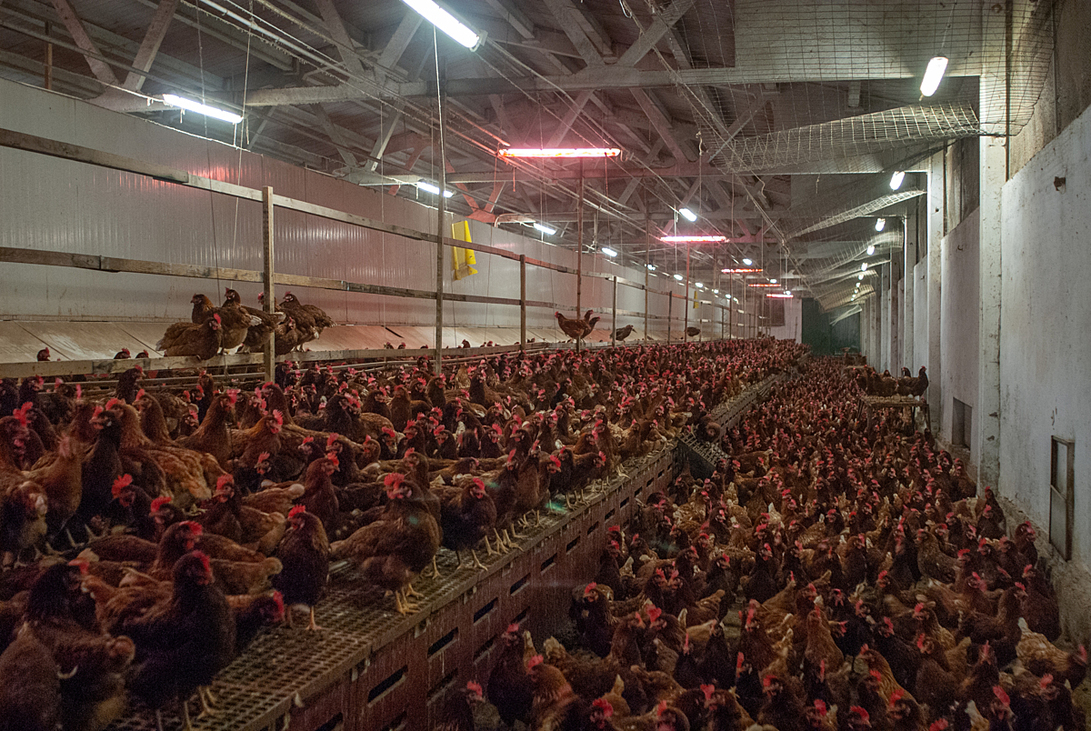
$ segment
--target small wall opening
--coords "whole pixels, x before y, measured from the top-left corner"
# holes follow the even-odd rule
[[[1073,522],[1074,500],[1074,441],[1052,437],[1051,443],[1050,486],[1050,509],[1049,532],[1050,542],[1062,555],[1066,561],[1071,559],[1071,538]]]
[[[952,428],[951,441],[954,446],[959,446],[968,449],[970,448],[970,444],[972,424],[972,407],[957,399],[953,399],[952,420]]]

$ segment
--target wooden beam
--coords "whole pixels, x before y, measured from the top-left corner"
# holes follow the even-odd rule
[[[333,4],[332,0],[315,0],[325,25],[337,47],[338,54],[345,68],[351,75],[361,76],[366,74],[362,63],[356,52],[356,45],[350,37],[340,16]]]
[[[634,88],[630,91],[653,125],[673,155],[678,163],[689,162],[689,159],[673,135],[672,123],[646,90]]]
[[[161,0],[136,55],[132,65],[136,69],[146,72],[150,69],[155,59],[177,7],[178,0]],[[146,76],[130,70],[122,86],[126,89],[132,91],[139,91],[146,80]]]
[[[79,48],[84,51],[84,56],[92,72],[98,80],[108,87],[116,87],[120,85],[118,78],[108,64],[99,58],[103,55],[91,39],[74,9],[68,0],[51,0],[54,7],[69,33]]]

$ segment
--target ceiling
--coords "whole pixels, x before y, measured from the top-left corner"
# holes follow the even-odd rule
[[[798,293],[816,297],[825,309],[851,305],[861,263],[901,256],[900,225],[875,233],[876,216],[903,217],[924,191],[925,175],[911,173],[897,192],[888,185],[891,171],[917,169],[924,158],[956,138],[1011,131],[1025,122],[1043,84],[1051,46],[1051,2],[959,0],[451,0],[445,5],[486,38],[474,52],[457,45],[399,0],[0,0],[0,76],[40,86],[52,89],[398,195],[436,203],[416,182],[437,181],[442,157],[454,212],[536,236],[526,223],[539,220],[559,229],[549,240],[575,248],[582,187],[583,244],[590,249],[611,246],[629,263],[652,263],[658,274],[685,272],[687,250],[658,240],[666,234],[723,234],[728,242],[692,246],[691,279],[714,284],[722,267],[740,266],[745,256]],[[579,161],[499,160],[496,150],[506,147],[611,146],[625,151],[619,159]],[[243,113],[244,121],[236,126],[165,106],[160,98],[170,91]],[[934,54],[951,59],[939,93],[923,99],[918,91],[924,67]],[[1011,108],[982,108],[982,79],[1007,77]],[[699,214],[694,224],[678,217],[683,205]]]

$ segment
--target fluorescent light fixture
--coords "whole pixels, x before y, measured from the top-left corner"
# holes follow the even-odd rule
[[[499,156],[504,157],[550,158],[593,158],[616,157],[621,154],[621,150],[617,148],[508,148],[499,151]]]
[[[719,295],[717,294],[721,294],[720,293],[718,289],[713,289],[713,293]]]
[[[434,195],[439,195],[440,191],[439,187],[426,181],[419,181],[417,184],[418,189],[423,190]],[[444,189],[443,194],[445,198],[450,198],[453,196],[453,192],[445,190]]]
[[[869,245],[866,250],[868,256],[874,255],[875,251],[875,246],[873,245]]]
[[[746,266],[752,266],[754,262],[749,258],[743,258],[742,263]]]
[[[693,235],[691,236],[671,236],[661,237],[660,241],[667,243],[718,243],[727,241],[726,236],[720,235]]]
[[[902,171],[897,171],[893,173],[890,182],[890,188],[893,190],[898,190],[901,186],[904,179],[905,173]]]
[[[866,272],[868,266],[867,262],[863,262],[860,267],[861,271],[862,272]]]
[[[682,281],[684,277],[680,274],[677,273],[673,275],[674,279],[678,281]]]
[[[770,283],[775,284],[779,281],[775,278],[771,278],[769,281]]]
[[[695,222],[697,220],[697,216],[692,210],[687,207],[683,207],[678,210],[679,214],[683,216],[687,220],[691,222]]]
[[[402,0],[409,6],[461,45],[473,51],[477,49],[483,40],[483,34],[476,33],[454,17],[450,12],[440,6],[432,0]]]
[[[886,222],[885,218],[877,218],[875,224],[875,231],[880,232],[884,230]]]
[[[162,98],[165,103],[172,106],[222,120],[232,124],[237,124],[243,120],[242,116],[225,110],[203,104],[199,102],[172,94],[163,94]]]
[[[948,65],[948,58],[942,56],[932,57],[928,64],[920,87],[921,95],[929,97],[936,92]]]
[[[862,280],[864,278],[864,274],[862,273],[858,275],[858,280]]]
[[[705,285],[701,282],[696,282],[695,285],[698,288],[703,288],[704,286]]]
[[[617,257],[618,252],[612,248],[604,246],[600,248],[601,253],[611,258]]]
[[[647,264],[646,266],[649,271],[656,271],[656,266],[651,264]]]
[[[789,299],[793,297],[790,291],[783,293],[771,293],[766,295],[767,299],[768,298]]]
[[[554,227],[538,222],[534,222],[532,227],[546,235],[554,235],[557,231]]]
[[[747,285],[755,288],[769,288],[776,287],[779,285],[769,282],[764,283],[751,283]]]

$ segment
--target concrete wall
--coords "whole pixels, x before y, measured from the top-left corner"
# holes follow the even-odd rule
[[[940,338],[944,364],[941,375],[944,406],[940,434],[944,440],[950,440],[952,423],[952,399],[956,399],[976,408],[978,388],[979,325],[977,316],[979,292],[978,244],[979,224],[977,212],[971,214],[945,237],[941,241],[942,290],[940,322],[941,334]],[[975,423],[967,436],[969,445],[974,445]],[[979,415],[975,408],[973,415],[975,421]]]
[[[1091,272],[1091,112],[1086,111],[1003,186],[1003,277],[1001,327],[1001,493],[1016,503],[1041,527],[1049,524],[1050,439],[1054,436],[1075,441],[1075,516],[1072,560],[1084,571],[1091,559],[1091,381],[1091,299],[1087,287]],[[1067,179],[1061,188],[1054,185],[1058,176]]]

